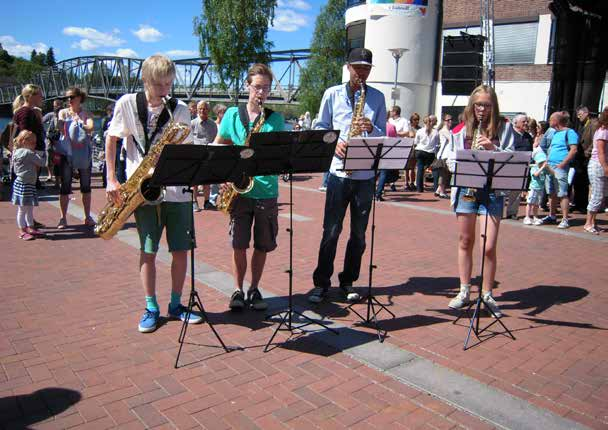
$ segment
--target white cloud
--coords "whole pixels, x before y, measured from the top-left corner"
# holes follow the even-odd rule
[[[278,8],[288,8],[302,10],[307,10],[311,9],[311,6],[307,1],[303,0],[278,0],[277,4]]]
[[[294,11],[290,9],[276,9],[272,29],[277,31],[288,32],[294,32],[299,30],[299,29],[308,25],[308,17],[305,15]]]
[[[72,48],[79,48],[82,50],[92,50],[99,47],[116,47],[124,44],[126,42],[118,37],[119,30],[115,29],[110,33],[105,33],[89,27],[67,27],[63,29],[63,34],[81,38],[81,40],[72,44]]]
[[[177,49],[173,50],[170,50],[165,52],[166,55],[173,58],[178,57],[193,58],[201,56],[199,55],[201,54],[197,51],[191,50],[184,50]]]
[[[29,59],[31,53],[34,49],[38,52],[46,53],[49,47],[45,44],[40,42],[32,44],[22,43],[17,41],[13,36],[8,35],[0,36],[0,42],[2,46],[10,55],[22,57]],[[54,53],[57,53],[56,49]]]
[[[164,36],[160,31],[153,27],[146,25],[140,25],[139,30],[135,31],[136,30],[131,30],[134,35],[142,42],[156,42],[163,38]]]
[[[132,58],[139,58],[139,56],[136,51],[133,50],[128,48],[120,48],[113,52],[105,52],[101,55],[114,56]]]

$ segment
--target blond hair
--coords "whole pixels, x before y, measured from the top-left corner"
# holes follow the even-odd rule
[[[492,139],[498,136],[498,130],[502,122],[497,96],[493,88],[487,85],[482,84],[475,88],[471,94],[467,105],[463,112],[467,138],[472,138],[474,132],[478,126],[478,120],[475,114],[475,104],[477,99],[477,95],[481,93],[489,94],[492,106],[488,122],[486,125],[487,138]]]
[[[251,84],[253,76],[258,75],[266,76],[272,84],[273,80],[273,74],[271,70],[267,65],[260,63],[255,63],[250,67],[248,71],[246,80],[248,84]]]
[[[141,71],[142,79],[147,82],[157,82],[165,78],[171,77],[173,79],[175,78],[176,72],[174,63],[167,57],[161,54],[156,54],[147,58],[143,63]]]
[[[15,137],[13,145],[13,149],[26,148],[27,148],[26,144],[27,146],[28,141],[34,138],[34,146],[35,144],[35,136],[31,131],[27,130],[23,130]]]
[[[16,97],[12,104],[13,113],[21,108],[25,103],[29,101],[30,97],[36,94],[42,92],[39,86],[32,84],[26,84],[22,89],[21,94]]]

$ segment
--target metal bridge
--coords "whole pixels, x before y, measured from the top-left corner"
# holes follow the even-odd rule
[[[144,60],[111,56],[87,56],[64,60],[34,76],[31,82],[41,87],[46,100],[63,96],[68,88],[74,86],[84,89],[91,98],[111,101],[115,101],[123,94],[142,91],[141,68]],[[176,67],[176,76],[172,92],[173,96],[183,100],[202,99],[213,101],[234,102],[235,88],[223,89],[210,58],[193,58],[189,59],[174,60]],[[297,104],[299,87],[299,77],[302,66],[310,56],[310,49],[297,49],[293,50],[271,52],[270,66],[275,74],[268,102],[278,104]],[[22,85],[0,86],[0,105],[11,103],[21,91]],[[245,88],[243,83],[239,89],[239,99],[247,99]]]

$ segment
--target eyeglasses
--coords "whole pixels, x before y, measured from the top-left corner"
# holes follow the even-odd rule
[[[263,92],[269,92],[271,88],[271,87],[266,85],[262,86],[253,84],[249,86],[256,92],[262,91]]]
[[[475,102],[474,105],[475,108],[479,109],[484,108],[482,109],[488,110],[492,108],[492,104],[491,103],[487,103]]]
[[[70,100],[72,100],[77,98],[80,96],[73,95],[69,95],[66,97]]]
[[[452,120],[452,118],[448,118],[444,120],[447,122],[451,122]]]

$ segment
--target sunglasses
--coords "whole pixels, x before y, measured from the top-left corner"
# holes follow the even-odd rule
[[[69,95],[68,94],[67,99],[72,100],[80,97],[81,96],[73,95]]]

